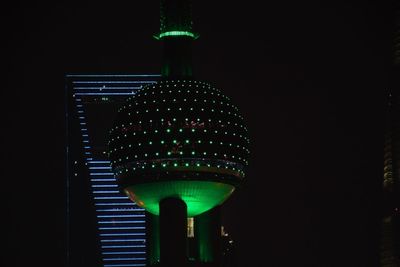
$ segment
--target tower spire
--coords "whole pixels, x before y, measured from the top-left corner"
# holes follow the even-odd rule
[[[160,0],[160,33],[158,37],[161,38],[169,36],[187,36],[193,38],[197,37],[193,32],[192,9],[191,1],[187,0]]]
[[[193,32],[192,9],[191,0],[160,0],[160,33],[155,36],[154,37],[162,42],[163,50],[163,60],[161,72],[163,78],[191,78],[193,74],[192,67],[192,41],[198,38],[198,34]]]

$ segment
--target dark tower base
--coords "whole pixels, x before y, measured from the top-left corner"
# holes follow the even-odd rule
[[[146,262],[146,266],[155,266],[159,264],[160,258],[160,225],[159,216],[154,215],[148,212],[146,212],[146,256],[147,261]]]
[[[187,208],[185,203],[181,199],[175,198],[166,198],[160,202],[160,214],[159,218],[160,222],[160,266],[164,267],[187,266]]]

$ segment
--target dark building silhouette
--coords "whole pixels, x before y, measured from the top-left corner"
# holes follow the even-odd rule
[[[397,7],[395,42],[393,48],[393,57],[392,66],[390,70],[389,93],[388,98],[386,127],[385,136],[384,159],[383,204],[383,213],[381,243],[381,267],[400,267],[400,4]]]
[[[193,75],[191,57],[192,42],[199,36],[193,31],[191,15],[191,3],[187,0],[161,0],[160,33],[155,37],[162,42],[163,50],[162,78],[155,84],[146,86],[120,107],[110,134],[109,143],[109,157],[120,189],[134,202],[147,211],[146,222],[147,266],[221,266],[223,262],[223,253],[228,254],[226,248],[222,249],[221,227],[220,218],[221,205],[242,182],[248,162],[248,142],[247,129],[237,107],[218,89],[208,82],[196,80]],[[188,226],[188,221],[193,224]]]

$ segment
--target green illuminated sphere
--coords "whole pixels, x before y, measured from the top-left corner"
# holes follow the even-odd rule
[[[163,199],[169,197],[178,197],[186,203],[188,211],[188,216],[196,216],[224,202],[244,178],[249,155],[247,130],[239,113],[237,107],[231,104],[229,98],[225,96],[217,89],[207,83],[193,80],[162,80],[156,84],[145,87],[132,97],[119,110],[110,134],[109,147],[109,156],[113,169],[121,190],[140,206],[155,215],[159,215],[159,202]]]

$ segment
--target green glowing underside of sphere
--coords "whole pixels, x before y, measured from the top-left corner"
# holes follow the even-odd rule
[[[187,209],[188,217],[196,216],[224,202],[234,191],[235,187],[229,184],[209,181],[191,181],[177,180],[175,181],[168,181],[138,184],[126,187],[124,190],[131,200],[135,202],[139,206],[145,209],[149,212],[155,215],[159,215],[159,202],[163,199],[169,197],[176,197],[181,199],[187,204]]]

